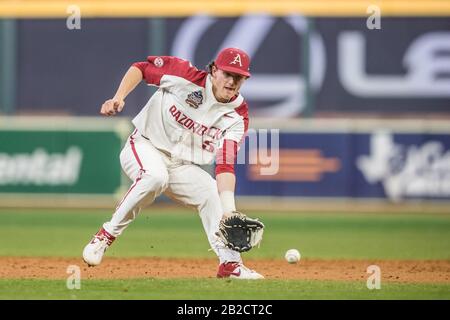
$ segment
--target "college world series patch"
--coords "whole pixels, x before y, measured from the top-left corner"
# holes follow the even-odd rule
[[[198,108],[201,103],[202,105],[203,99],[203,95],[201,90],[197,91],[196,91],[189,94],[185,101],[188,104],[192,107],[196,109]]]

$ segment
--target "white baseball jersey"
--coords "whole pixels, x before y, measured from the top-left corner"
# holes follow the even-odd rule
[[[155,147],[171,154],[172,157],[192,162],[196,164],[209,164],[214,161],[216,154],[226,152],[223,147],[225,140],[233,141],[237,146],[244,137],[248,128],[248,106],[240,94],[228,103],[217,102],[212,90],[211,76],[206,72],[193,67],[188,61],[169,56],[149,56],[148,61],[132,64],[140,69],[146,82],[159,88],[132,122],[140,133],[151,141]],[[235,171],[225,169],[222,171]]]
[[[198,210],[211,247],[217,255],[221,263],[229,261],[241,261],[240,253],[227,248],[216,235],[223,212],[216,182],[208,173],[196,164],[207,164],[216,159],[216,173],[233,172],[237,149],[248,128],[248,112],[247,105],[241,95],[236,96],[228,103],[220,103],[214,97],[210,75],[191,66],[189,62],[173,57],[158,57],[150,56],[146,62],[139,62],[132,65],[141,70],[146,83],[160,87],[133,121],[136,129],[130,136],[120,154],[121,167],[133,183],[118,205],[112,219],[103,225],[104,229],[115,237],[119,236],[143,208],[151,204],[162,193],[176,201]]]

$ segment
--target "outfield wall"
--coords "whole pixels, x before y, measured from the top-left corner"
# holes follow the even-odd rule
[[[86,205],[99,206],[111,204],[111,202],[127,183],[122,174],[118,157],[124,141],[131,131],[131,125],[128,119],[106,119],[82,117],[71,118],[61,117],[2,117],[0,123],[0,206],[70,206]]]
[[[385,120],[315,119],[274,121],[265,119],[254,119],[244,144],[239,153],[236,173],[238,180],[236,193],[243,203],[292,203],[310,200],[316,203],[333,201],[342,203],[348,201],[388,203],[447,203],[450,199],[450,122],[446,120]],[[2,117],[0,121],[0,206],[16,206],[111,207],[117,202],[131,183],[120,171],[119,153],[126,138],[132,129],[130,118],[64,117]]]
[[[291,200],[297,198],[337,200],[352,199],[400,203],[408,201],[450,201],[450,121],[403,120],[320,120],[271,121],[263,120],[253,122],[254,131],[250,133],[245,145],[240,152],[240,158],[246,163],[237,167],[237,194],[264,201],[276,198]],[[280,128],[279,132],[264,128]]]

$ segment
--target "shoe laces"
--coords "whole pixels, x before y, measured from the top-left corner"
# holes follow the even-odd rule
[[[100,241],[104,241],[103,242],[106,240],[107,245],[110,246],[115,239],[115,237],[109,236],[110,235],[103,230],[94,235],[94,237]]]
[[[96,237],[98,240],[95,252],[101,251],[102,250],[104,251],[111,245],[112,241],[112,240],[105,236],[99,236],[95,235],[95,239]]]

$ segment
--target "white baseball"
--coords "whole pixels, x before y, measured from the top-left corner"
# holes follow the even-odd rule
[[[287,262],[292,264],[297,262],[300,261],[301,256],[299,251],[296,249],[290,249],[286,251],[285,258]]]

